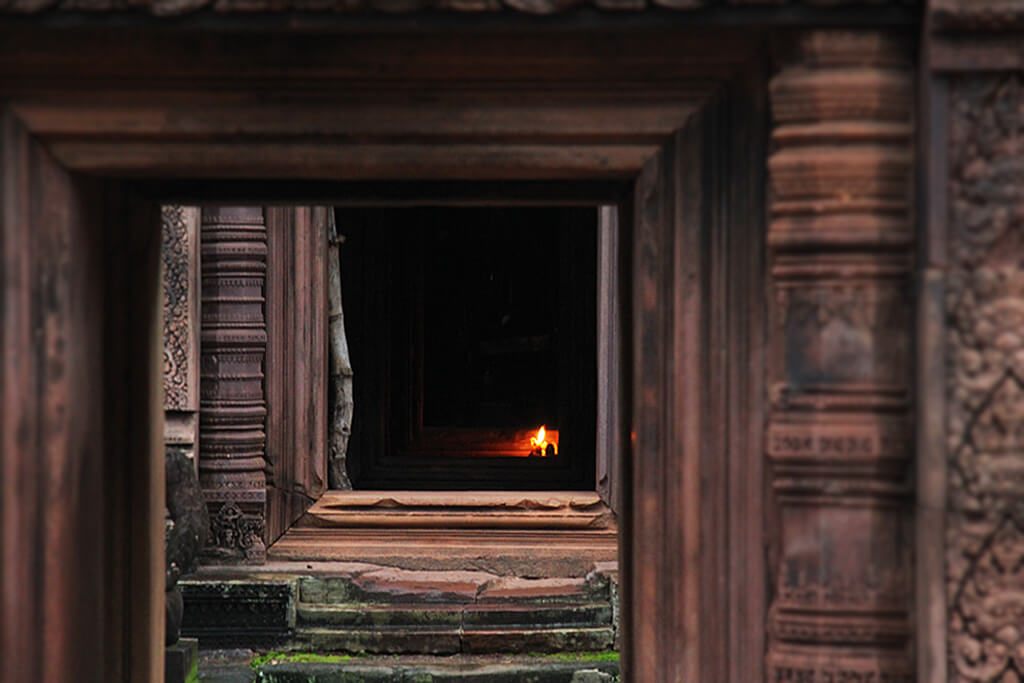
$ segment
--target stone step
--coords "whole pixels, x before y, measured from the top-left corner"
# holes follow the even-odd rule
[[[516,664],[500,664],[468,669],[450,669],[442,667],[416,666],[377,666],[362,664],[340,665],[288,663],[261,667],[258,680],[262,683],[522,683],[526,681],[533,683],[611,683],[618,680],[618,667],[603,663],[597,665],[554,662],[528,665]]]
[[[549,629],[464,630],[462,634],[462,653],[547,653],[601,651],[611,649],[614,644],[614,632],[611,624],[600,627]]]
[[[410,570],[363,563],[308,563],[264,566],[257,570],[205,567],[180,583],[185,601],[183,635],[199,638],[200,647],[237,647],[365,653],[553,652],[560,650],[600,650],[613,647],[616,603],[615,574],[596,568],[583,577],[525,578],[474,571]]]
[[[400,654],[409,653],[438,655],[462,653],[462,633],[458,627],[446,629],[394,629],[382,630],[327,628],[296,628],[292,646],[296,649],[323,652],[355,654]]]
[[[533,683],[611,683],[618,680],[619,665],[617,661],[564,661],[533,657],[482,658],[461,655],[449,657],[403,657],[396,660],[385,661],[368,658],[333,664],[285,662],[265,664],[259,668],[257,680],[263,683],[519,683],[526,681]]]
[[[393,654],[411,653],[434,654],[448,654],[465,653],[474,654],[535,652],[540,653],[602,651],[612,648],[614,643],[613,627],[609,625],[598,627],[531,629],[462,629],[456,628],[438,629],[356,629],[309,627],[295,629],[294,648],[319,652]]]
[[[516,605],[512,606],[500,605],[478,604],[466,607],[463,612],[463,628],[481,630],[501,630],[511,627],[527,628],[531,626],[535,628],[554,627],[579,627],[583,626],[604,627],[610,626],[612,622],[612,609],[609,602],[588,604],[564,604]]]
[[[453,571],[421,571],[374,567],[352,567],[346,571],[336,570],[332,576],[307,576],[299,579],[299,601],[304,603],[325,604],[363,604],[382,603],[439,604],[500,603],[540,604],[545,602],[560,603],[590,603],[608,601],[611,597],[608,579],[599,574],[588,577],[565,577],[536,579],[513,577],[499,577],[483,572]]]
[[[297,626],[360,628],[364,629],[417,628],[444,628],[459,627],[483,630],[499,630],[511,627],[532,627],[537,628],[593,626],[606,626],[612,623],[612,607],[606,603],[570,604],[545,603],[530,605],[478,604],[453,606],[441,605],[411,606],[379,605],[346,605],[299,603],[296,608]]]
[[[354,629],[393,628],[423,629],[438,628],[459,628],[462,624],[462,607],[434,605],[412,607],[404,606],[317,604],[305,603],[298,603],[296,614],[298,627],[342,627]]]

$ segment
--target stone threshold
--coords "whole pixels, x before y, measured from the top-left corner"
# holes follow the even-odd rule
[[[579,529],[614,530],[615,524],[611,510],[596,492],[581,491],[327,491],[295,525],[299,528],[366,528],[485,529]]]
[[[295,525],[268,549],[268,566],[283,563],[366,562],[412,570],[461,570],[527,577],[548,577],[585,576],[596,563],[618,561],[618,529],[476,529],[454,528],[441,529],[405,528],[327,528],[303,527]]]

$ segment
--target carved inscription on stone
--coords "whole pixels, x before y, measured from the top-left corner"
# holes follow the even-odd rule
[[[909,446],[908,426],[905,420],[870,420],[853,418],[842,424],[823,423],[818,420],[795,416],[789,420],[779,420],[772,423],[768,431],[768,453],[777,461],[838,458],[871,461],[884,461],[891,458],[903,460]]]
[[[816,659],[821,656],[812,649],[796,647],[792,647],[770,655],[768,673],[765,680],[771,683],[912,683],[915,679],[905,662],[898,658],[884,658],[874,659],[857,657],[854,653],[840,653],[833,657]]]
[[[947,591],[950,672],[954,681],[1024,681],[1024,80],[1018,75],[955,78],[951,89],[949,202],[950,208],[950,268],[947,285],[947,433],[949,465],[947,529]]]

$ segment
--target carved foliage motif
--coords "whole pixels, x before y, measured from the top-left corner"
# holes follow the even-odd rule
[[[192,241],[197,237],[189,223],[191,217],[183,206],[163,206],[162,211],[162,256],[164,272],[163,295],[164,329],[164,352],[163,356],[164,410],[188,411],[196,408],[192,399],[195,394],[196,370],[192,363],[193,352],[192,327],[197,321],[192,320],[194,297],[198,296],[192,281],[193,274]]]
[[[949,658],[956,681],[1024,681],[1024,342],[1024,85],[1017,75],[957,79],[951,91],[950,226],[949,251],[952,261],[947,282],[947,450],[949,461],[947,539],[947,597],[949,608]]]
[[[796,59],[772,80],[774,151],[768,162],[771,192],[769,241],[773,281],[770,380],[773,398],[766,439],[775,495],[779,505],[777,563],[773,569],[776,588],[768,617],[767,680],[815,683],[905,681],[914,679],[909,654],[910,527],[909,522],[909,364],[911,201],[912,75],[905,46],[897,39],[878,32],[815,31],[801,36]]]

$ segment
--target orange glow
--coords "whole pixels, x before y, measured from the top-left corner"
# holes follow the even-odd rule
[[[553,454],[557,454],[557,431],[548,433],[544,425],[542,425],[535,436],[531,436],[530,441],[531,453],[537,453],[541,456],[547,455],[547,449],[550,444]],[[550,436],[552,440],[549,443],[548,439]]]

